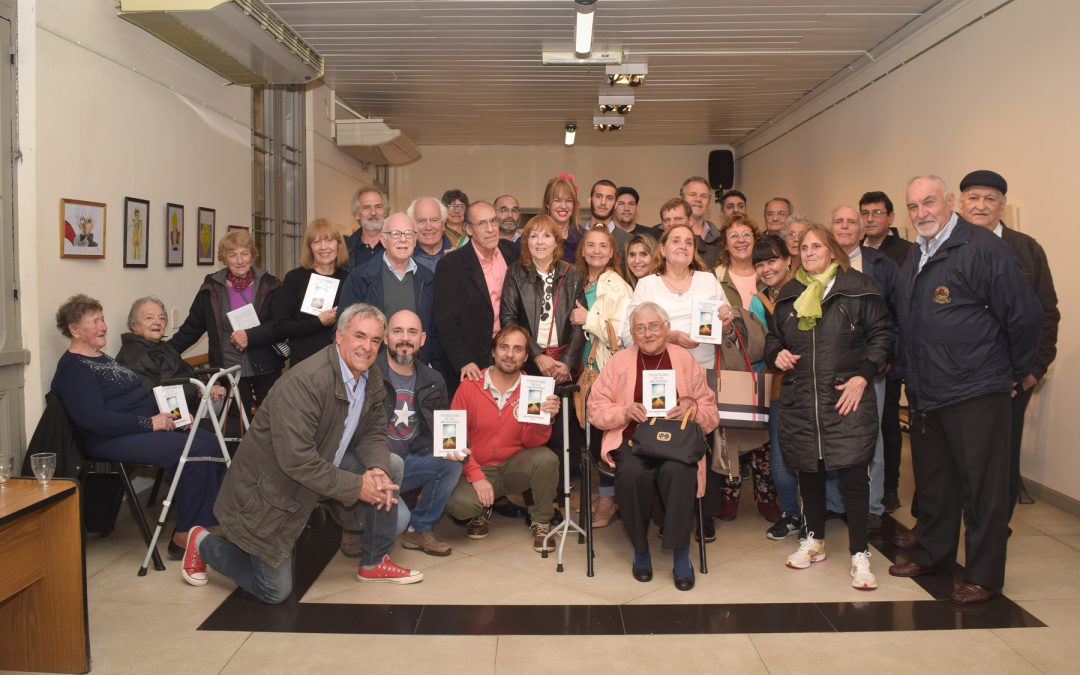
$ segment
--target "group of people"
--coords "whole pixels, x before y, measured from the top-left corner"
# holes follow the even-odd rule
[[[713,192],[704,178],[690,176],[660,209],[658,226],[638,224],[638,191],[601,179],[590,187],[588,217],[579,221],[579,194],[573,177],[562,173],[546,183],[541,213],[522,224],[520,201],[510,195],[474,202],[461,190],[415,199],[404,213],[388,213],[386,195],[375,187],[358,190],[352,205],[359,228],[347,238],[325,219],[310,223],[303,239],[301,266],[279,280],[256,265],[257,244],[245,231],[230,232],[218,244],[220,270],[206,277],[182,326],[165,341],[167,313],[152,296],[134,302],[116,360],[103,353],[107,331],[100,302],[76,295],[58,310],[57,327],[71,339],[52,384],[84,436],[89,456],[174,466],[185,441],[149,394],[160,381],[191,374],[180,355],[206,334],[212,367],[240,366],[239,396],[254,416],[229,469],[203,461],[183,470],[176,499],[176,527],[169,547],[189,584],[205,585],[207,564],[267,603],[283,602],[291,593],[293,546],[316,506],[323,504],[343,529],[341,552],[359,558],[358,581],[415,584],[424,573],[397,565],[390,557],[395,542],[434,556],[450,555],[452,545],[433,532],[444,513],[464,526],[467,538],[485,538],[493,511],[517,510],[505,497],[523,496],[535,551],[552,550],[563,450],[593,449],[600,472],[591,525],[602,528],[621,517],[633,549],[632,576],[643,582],[653,578],[648,526],[655,521],[680,591],[695,586],[689,548],[698,497],[704,502],[701,537],[716,539],[715,519],[735,519],[744,476],[752,480],[757,511],[769,521],[768,539],[800,539],[785,564],[797,570],[825,560],[824,525],[831,514],[844,514],[849,532],[852,587],[876,589],[868,540],[885,513],[899,508],[900,401],[906,385],[916,492],[911,508],[919,525],[896,542],[911,554],[888,569],[897,577],[949,572],[955,563],[961,517],[966,525],[966,572],[952,599],[959,604],[984,603],[1002,590],[1009,517],[1016,499],[1024,406],[1054,357],[1058,314],[1046,256],[1035,240],[1003,225],[1006,180],[992,171],[974,171],[961,181],[959,204],[941,178],[923,175],[910,180],[904,200],[918,241],[906,242],[893,229],[894,205],[884,192],[866,192],[855,206],[836,206],[825,225],[795,213],[789,198],[767,200],[762,228],[747,215],[747,197],[736,189],[717,196],[724,216],[719,224],[706,219]],[[648,418],[643,391],[646,371],[672,371],[677,391],[667,419],[693,414],[712,451],[693,464],[632,452],[634,430]],[[717,392],[728,370],[774,375],[769,429],[728,428],[717,413]],[[590,384],[588,394],[566,409],[554,394],[539,403],[551,425],[519,420],[522,373]],[[468,448],[434,448],[436,410],[466,411]],[[712,300],[722,338],[719,345],[694,339],[692,307]],[[337,295],[317,313],[300,310],[313,275],[337,279]],[[236,330],[228,313],[250,304],[258,324]],[[192,453],[216,453],[213,436],[198,430]],[[570,439],[557,433],[569,415]]]

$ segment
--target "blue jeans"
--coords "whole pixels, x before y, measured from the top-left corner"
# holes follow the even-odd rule
[[[884,443],[880,428],[880,420],[883,412],[885,391],[885,376],[880,376],[874,379],[874,384],[879,424],[874,454],[869,466],[870,483],[869,512],[879,516],[884,514],[882,503],[884,491]],[[841,514],[845,512],[844,503],[837,484],[835,472],[830,471],[826,486],[827,502],[827,509]]]
[[[331,517],[345,529],[355,532],[362,530],[360,564],[366,566],[376,565],[393,547],[400,503],[392,506],[389,512],[359,501],[351,507],[345,507],[332,499],[323,502],[328,508]],[[397,454],[389,453],[388,475],[393,483],[400,486],[403,478],[404,462]],[[346,452],[338,468],[360,474],[364,473],[366,469],[352,452]]]
[[[411,524],[414,531],[423,532],[430,530],[442,515],[451,494],[456,486],[462,470],[462,463],[437,457],[415,453],[410,453],[404,456],[404,476],[400,485],[400,492],[405,493],[422,487],[422,494],[413,511],[401,500],[397,506],[397,519],[396,532],[402,532]]]
[[[789,517],[800,518],[800,511],[798,497],[798,480],[796,474],[787,469],[782,457],[778,436],[778,419],[780,412],[779,401],[773,401],[770,406],[770,420],[769,424],[770,442],[770,456],[772,477],[781,507]]]
[[[198,547],[199,554],[208,565],[231,579],[262,602],[270,604],[281,604],[291,595],[293,583],[291,555],[285,558],[276,569],[244,551],[224,537],[209,533]]]

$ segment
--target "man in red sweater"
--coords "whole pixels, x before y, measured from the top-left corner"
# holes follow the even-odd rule
[[[521,371],[529,355],[529,332],[521,326],[508,323],[494,337],[493,365],[486,369],[481,380],[462,380],[450,408],[467,411],[467,434],[470,454],[463,467],[462,477],[449,500],[445,511],[459,520],[468,519],[467,536],[474,539],[487,537],[492,504],[496,498],[531,490],[535,505],[530,508],[534,551],[554,550],[553,544],[544,541],[550,531],[558,480],[559,460],[545,445],[551,436],[551,426],[520,422],[515,415],[519,400]],[[553,416],[559,412],[559,397],[550,396],[541,404],[541,410]]]

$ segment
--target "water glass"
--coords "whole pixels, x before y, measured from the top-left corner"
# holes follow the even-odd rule
[[[14,458],[10,455],[0,454],[0,492],[7,490],[7,483],[14,471]]]
[[[52,477],[56,467],[56,453],[36,453],[31,456],[31,465],[34,473],[43,488],[47,486]]]

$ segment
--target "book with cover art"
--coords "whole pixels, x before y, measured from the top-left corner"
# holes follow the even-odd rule
[[[690,338],[700,343],[721,344],[723,340],[722,335],[722,323],[718,317],[718,310],[725,302],[719,299],[710,299],[694,297],[691,304],[691,325]]]
[[[437,457],[444,457],[451,454],[461,452],[468,447],[467,430],[467,416],[465,410],[435,410],[433,422],[433,454]]]
[[[191,415],[188,409],[183,387],[179,385],[159,386],[153,388],[154,397],[160,412],[169,414],[173,417],[175,428],[181,428],[190,424],[192,420]]]
[[[524,423],[551,424],[551,415],[541,411],[541,405],[548,396],[554,395],[555,382],[554,378],[522,375],[519,382],[520,393],[516,416],[517,420]]]
[[[331,308],[340,282],[335,278],[312,273],[301,305],[301,312],[317,316],[323,312]]]
[[[643,403],[648,417],[664,417],[668,411],[677,405],[676,379],[674,370],[664,369],[666,370],[643,370],[642,375],[642,387]]]

